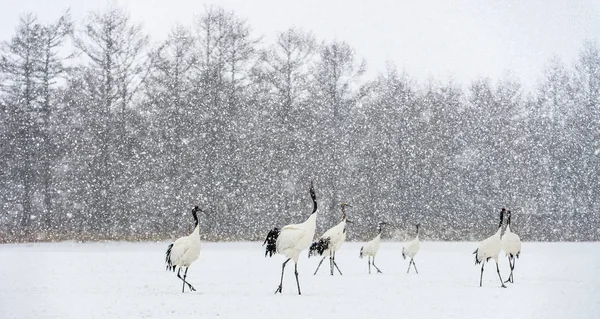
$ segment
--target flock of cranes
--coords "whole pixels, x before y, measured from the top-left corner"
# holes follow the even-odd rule
[[[270,230],[263,244],[266,248],[265,255],[270,257],[276,254],[284,255],[287,259],[283,262],[280,281],[275,293],[282,293],[285,268],[290,259],[294,261],[294,271],[298,294],[301,294],[297,265],[302,251],[309,249],[308,256],[323,256],[314,273],[316,275],[325,258],[329,257],[330,275],[334,276],[334,267],[340,275],[343,275],[335,260],[335,255],[346,239],[346,225],[353,222],[347,218],[346,207],[353,207],[346,203],[341,203],[341,221],[314,241],[318,205],[312,181],[309,190],[313,205],[313,211],[303,223],[286,225],[280,229],[274,228]],[[502,208],[500,215],[500,222],[497,232],[479,243],[475,253],[475,264],[482,264],[480,278],[480,287],[482,283],[485,262],[494,259],[502,288],[506,282],[514,283],[513,274],[515,259],[520,255],[521,245],[519,236],[510,230],[511,212]],[[173,272],[177,271],[177,276],[182,282],[182,292],[184,292],[186,284],[191,292],[196,290],[186,279],[188,270],[192,263],[199,258],[200,250],[200,242],[198,216],[198,212],[206,213],[196,206],[192,210],[195,226],[194,230],[190,235],[179,238],[168,247],[166,254],[166,269]],[[361,247],[359,257],[367,257],[369,273],[371,275],[371,264],[379,273],[383,273],[375,264],[375,259],[381,243],[381,236],[384,226],[395,226],[390,223],[382,221],[378,223],[376,236]],[[415,238],[404,245],[402,251],[402,257],[409,260],[407,273],[409,273],[412,265],[418,275],[418,271],[414,259],[420,249],[419,232],[420,224],[416,224],[416,233]],[[498,257],[502,248],[506,253],[511,271],[509,277],[506,281],[502,280],[498,264]],[[501,235],[505,216],[507,223],[505,234]],[[183,278],[179,273],[185,267]]]

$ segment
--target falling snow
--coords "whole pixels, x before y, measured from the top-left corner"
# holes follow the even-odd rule
[[[340,202],[350,202],[349,218],[354,220],[348,240],[368,239],[377,222],[384,220],[399,225],[394,237],[407,235],[411,224],[420,222],[425,240],[478,240],[494,231],[494,220],[501,206],[513,211],[513,228],[525,241],[600,240],[600,44],[591,41],[582,44],[577,61],[550,60],[534,90],[525,89],[518,80],[509,76],[498,79],[481,78],[470,83],[443,82],[433,78],[421,84],[391,65],[373,78],[366,77],[367,62],[344,40],[320,41],[308,30],[288,29],[269,42],[252,31],[251,23],[224,9],[208,6],[192,24],[174,27],[166,41],[157,44],[122,8],[110,7],[75,23],[68,13],[52,22],[38,21],[34,15],[23,15],[11,39],[1,39],[0,55],[0,242],[63,240],[162,240],[190,232],[190,209],[196,204],[211,213],[201,221],[203,240],[262,240],[269,229],[305,219],[311,210],[307,187],[312,179],[320,206],[317,234],[337,223]]]

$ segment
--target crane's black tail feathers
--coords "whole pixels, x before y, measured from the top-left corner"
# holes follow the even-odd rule
[[[171,260],[171,252],[173,245],[174,244],[170,244],[167,249],[165,263],[166,261],[166,269],[167,271],[171,271],[171,269],[174,273],[176,266],[177,265],[172,265]]]
[[[521,251],[517,252],[516,257],[519,258],[520,252]]]
[[[326,237],[328,238],[320,238],[319,240],[312,243],[309,249],[309,257],[314,255],[318,255],[321,256],[328,248],[329,250],[330,242],[330,237]]]
[[[362,260],[363,256],[363,251],[364,247],[361,247],[359,258],[361,258]]]
[[[402,250],[402,255],[403,259],[406,259],[405,251],[404,246]]]
[[[263,241],[263,246],[266,244],[265,258],[268,254],[270,258],[271,257],[275,254],[276,254],[276,245],[277,239],[281,231],[277,228],[272,228],[274,229],[270,230],[264,242]]]

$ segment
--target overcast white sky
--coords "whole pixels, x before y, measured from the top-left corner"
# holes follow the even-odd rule
[[[538,79],[546,62],[555,54],[572,64],[585,39],[600,39],[600,1],[596,0],[423,0],[419,1],[381,0],[364,1],[356,0],[308,0],[304,1],[268,0],[255,1],[243,0],[206,1],[200,0],[112,0],[129,10],[134,21],[141,22],[154,41],[163,39],[175,23],[190,24],[195,15],[203,12],[205,6],[213,4],[232,10],[240,17],[246,19],[256,34],[265,36],[264,41],[269,42],[275,33],[294,26],[311,31],[321,40],[339,39],[347,42],[368,62],[369,76],[384,70],[386,61],[391,61],[422,82],[430,76],[445,80],[452,77],[464,84],[479,76],[487,76],[496,79],[510,73],[529,85]],[[0,40],[8,40],[13,33],[20,14],[31,11],[38,14],[42,21],[52,21],[69,7],[79,23],[89,11],[105,8],[109,0],[0,0]]]

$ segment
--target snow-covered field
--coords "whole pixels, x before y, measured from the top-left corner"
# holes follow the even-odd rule
[[[600,243],[524,243],[521,258],[516,261],[515,284],[509,284],[507,289],[499,288],[499,281],[493,264],[486,265],[483,287],[479,287],[480,267],[473,264],[475,243],[424,242],[415,261],[420,274],[406,274],[408,262],[401,258],[401,243],[383,242],[376,263],[384,274],[367,274],[367,260],[357,258],[361,243],[346,243],[337,254],[336,260],[344,275],[329,276],[328,262],[323,263],[319,274],[312,276],[319,259],[302,254],[299,267],[302,296],[297,296],[292,262],[287,265],[282,296],[273,294],[278,285],[283,257],[265,258],[261,243],[203,243],[200,259],[189,269],[188,279],[198,291],[181,294],[181,281],[173,274],[164,270],[164,254],[168,243],[68,243],[0,245],[0,318],[261,318],[500,318],[600,318]],[[503,278],[508,276],[508,262],[503,257],[500,265]]]

